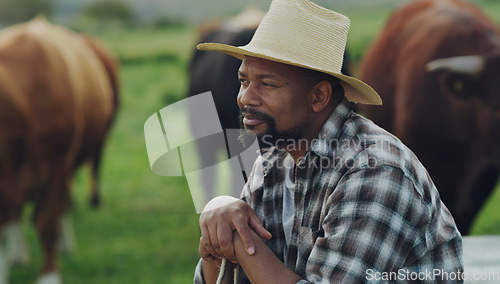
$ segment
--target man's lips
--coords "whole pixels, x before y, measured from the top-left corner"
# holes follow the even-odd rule
[[[258,115],[246,112],[242,112],[243,119],[242,121],[244,125],[249,126],[255,126],[265,122],[265,118],[262,117]]]
[[[250,126],[254,126],[260,124],[264,122],[265,121],[260,119],[249,117],[244,117],[243,119],[243,123],[246,125]]]

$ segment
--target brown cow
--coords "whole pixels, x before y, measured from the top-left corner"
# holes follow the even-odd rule
[[[88,160],[97,167],[102,144],[112,120],[117,100],[116,66],[112,58],[90,37],[83,37],[63,28],[49,24],[43,19],[36,19],[25,24],[20,24],[4,30],[0,34],[0,230],[9,222],[19,220],[23,205],[30,201],[35,204],[34,221],[43,247],[43,256],[40,283],[61,283],[57,268],[55,248],[59,233],[61,219],[69,203],[69,189],[75,168],[80,164]],[[2,251],[0,247],[0,282],[6,281],[5,268],[2,276]]]
[[[497,183],[500,171],[500,29],[474,5],[456,0],[423,0],[414,2],[393,13],[379,37],[367,53],[360,71],[360,78],[375,88],[384,99],[384,107],[360,106],[360,111],[380,125],[395,134],[416,153],[431,174],[444,202],[453,214],[459,229],[464,233],[468,232],[474,217]]]

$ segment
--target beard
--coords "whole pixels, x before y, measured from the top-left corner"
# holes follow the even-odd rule
[[[240,115],[239,119],[241,128],[238,140],[246,147],[254,141],[256,136],[260,149],[264,149],[272,147],[283,147],[287,145],[292,144],[304,138],[304,132],[310,126],[307,120],[303,121],[298,125],[285,130],[277,130],[275,119],[266,114],[247,107],[240,108]],[[249,114],[256,118],[265,122],[267,126],[265,133],[255,134],[252,130],[255,126],[245,126],[243,123],[243,113]]]

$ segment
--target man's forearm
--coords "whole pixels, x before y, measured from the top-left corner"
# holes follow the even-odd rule
[[[249,255],[245,250],[241,239],[237,233],[233,234],[234,244],[233,242],[236,257],[240,265],[249,279],[251,283],[255,284],[266,283],[295,283],[302,279],[299,276],[285,266],[278,257],[277,258],[260,237],[253,231],[251,233],[255,246],[255,255]]]

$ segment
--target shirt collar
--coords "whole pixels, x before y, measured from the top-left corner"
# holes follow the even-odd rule
[[[272,167],[278,158],[282,157],[282,156],[286,155],[286,151],[280,148],[276,147],[272,147],[270,148],[266,148],[261,150],[262,160],[262,164],[264,172],[264,177]]]
[[[332,157],[336,148],[335,144],[342,134],[342,130],[345,122],[352,114],[352,107],[350,102],[345,99],[338,104],[324,124],[317,138],[313,142],[308,152],[312,152],[320,156],[327,157]]]

